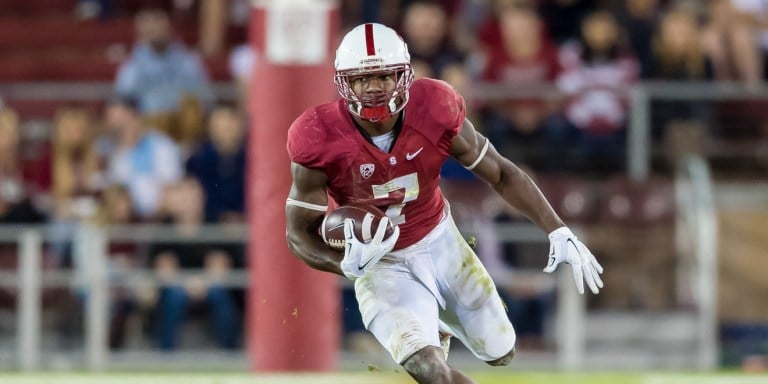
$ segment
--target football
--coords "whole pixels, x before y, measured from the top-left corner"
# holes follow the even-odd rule
[[[344,224],[344,219],[349,218],[354,221],[354,232],[357,239],[364,243],[369,242],[373,237],[381,219],[385,217],[385,213],[373,205],[357,204],[349,204],[338,207],[326,215],[321,225],[321,235],[326,244],[332,248],[339,251],[344,250],[345,245]],[[385,234],[384,239],[390,238],[394,230],[394,226],[390,220]]]

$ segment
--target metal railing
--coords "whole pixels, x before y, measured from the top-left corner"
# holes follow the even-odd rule
[[[651,170],[651,136],[650,101],[655,100],[688,101],[721,100],[768,100],[768,86],[747,86],[741,83],[705,82],[647,82],[634,86],[629,90],[630,104],[630,119],[627,138],[627,174],[633,180],[638,181],[647,180]]]
[[[614,89],[614,91],[624,94],[629,100],[629,117],[627,135],[627,174],[633,181],[642,181],[647,179],[651,171],[651,101],[658,100],[676,101],[761,100],[768,100],[768,88],[765,84],[748,86],[742,83],[718,82],[675,82],[647,81],[624,89]],[[537,98],[551,100],[558,100],[564,97],[554,86],[524,87],[514,88],[498,84],[481,83],[472,85],[472,97],[478,100],[502,100],[519,98],[524,99]]]
[[[716,208],[713,196],[713,188],[707,163],[699,156],[689,156],[680,162],[675,180],[675,193],[678,212],[676,231],[679,254],[678,278],[678,297],[690,297],[698,312],[698,338],[699,342],[697,360],[699,369],[711,370],[717,367],[719,354],[717,301],[718,273],[718,230]],[[684,249],[690,249],[692,254],[685,257]]]
[[[0,242],[17,242],[19,265],[17,274],[10,271],[0,273],[0,286],[17,288],[18,302],[17,322],[18,340],[16,351],[18,369],[25,371],[41,370],[42,308],[42,288],[65,287],[82,289],[85,297],[84,332],[84,367],[95,372],[110,368],[110,351],[107,340],[110,304],[109,289],[118,286],[134,288],[159,285],[160,281],[152,272],[138,269],[124,272],[118,281],[110,280],[107,264],[109,242],[141,242],[168,241],[192,243],[247,243],[247,227],[242,225],[224,226],[204,226],[197,237],[180,237],[170,226],[152,225],[109,227],[105,228],[83,225],[78,227],[72,239],[76,268],[72,270],[42,270],[42,248],[53,234],[48,226],[0,226]],[[572,287],[571,274],[563,268],[553,277],[536,270],[534,283],[544,289],[557,289],[558,299],[555,311],[556,364],[563,369],[577,369],[583,366],[584,347],[584,298]],[[546,236],[533,225],[508,224],[497,227],[500,241],[529,242],[535,243],[547,241]],[[247,270],[230,273],[224,285],[246,288],[248,284]],[[518,283],[513,274],[499,284],[513,287]],[[182,271],[179,278],[183,277],[193,271]],[[341,279],[341,286],[348,281]],[[527,278],[526,285],[533,280]]]
[[[7,100],[29,100],[70,102],[75,101],[104,101],[115,92],[114,84],[102,82],[18,82],[16,83],[0,83],[0,98]],[[218,100],[235,100],[239,97],[235,86],[228,82],[216,82],[211,85],[213,93]]]
[[[19,369],[26,371],[41,369],[42,289],[53,287],[79,288],[83,290],[86,298],[84,331],[85,365],[89,370],[102,370],[107,368],[110,353],[107,340],[110,302],[109,293],[112,286],[136,287],[143,285],[157,286],[161,281],[152,273],[145,270],[126,271],[125,278],[116,282],[109,280],[107,248],[110,241],[123,241],[146,242],[162,240],[191,243],[247,243],[246,227],[242,225],[202,226],[198,237],[180,237],[170,226],[150,225],[102,228],[86,225],[78,226],[72,239],[73,251],[76,267],[72,270],[42,270],[42,255],[44,243],[55,238],[49,226],[16,226],[2,225],[0,229],[0,242],[18,244],[18,273],[10,271],[0,273],[0,286],[17,288],[17,362]],[[234,287],[248,287],[247,271],[235,271],[221,284]],[[183,270],[178,279],[194,272]]]

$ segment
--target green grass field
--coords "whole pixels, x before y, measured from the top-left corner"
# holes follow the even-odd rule
[[[159,384],[319,384],[405,384],[414,382],[403,373],[366,372],[362,373],[267,375],[228,374],[136,373],[79,374],[63,373],[27,374],[8,373],[0,374],[0,383],[7,384]],[[729,373],[704,374],[662,373],[541,373],[521,372],[503,373],[469,372],[470,376],[480,384],[764,384],[768,383],[768,375]]]

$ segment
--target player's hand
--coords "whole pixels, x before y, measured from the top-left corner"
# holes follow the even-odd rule
[[[381,258],[392,250],[399,237],[399,227],[395,226],[394,231],[390,237],[384,240],[385,233],[389,224],[389,219],[385,217],[380,220],[376,232],[370,242],[366,243],[361,242],[355,235],[354,230],[354,222],[350,219],[345,219],[344,223],[345,243],[345,248],[344,257],[341,262],[341,270],[347,278],[354,280],[365,275],[367,269],[376,264]]]
[[[586,281],[591,291],[596,295],[603,286],[603,283],[599,275],[603,273],[603,269],[591,252],[588,249],[567,227],[561,227],[551,232],[548,236],[550,243],[550,249],[549,260],[544,272],[551,273],[556,270],[557,266],[563,262],[571,264],[573,274],[579,293],[584,294],[584,281]]]

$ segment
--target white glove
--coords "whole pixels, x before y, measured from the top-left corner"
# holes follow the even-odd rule
[[[381,258],[392,250],[399,237],[399,227],[395,226],[394,231],[388,239],[383,240],[389,221],[388,217],[384,217],[380,221],[375,234],[371,240],[367,243],[362,242],[354,235],[354,221],[351,219],[345,219],[344,223],[345,243],[345,253],[340,265],[342,271],[346,277],[352,280],[362,277],[366,273],[367,269],[376,264]]]
[[[584,281],[586,281],[591,291],[596,295],[603,286],[603,283],[599,275],[603,273],[603,268],[597,261],[594,256],[581,241],[580,242],[568,227],[561,227],[549,233],[548,237],[550,241],[550,251],[548,264],[543,271],[549,273],[555,271],[558,265],[563,262],[571,264],[573,275],[580,295],[584,293]]]

